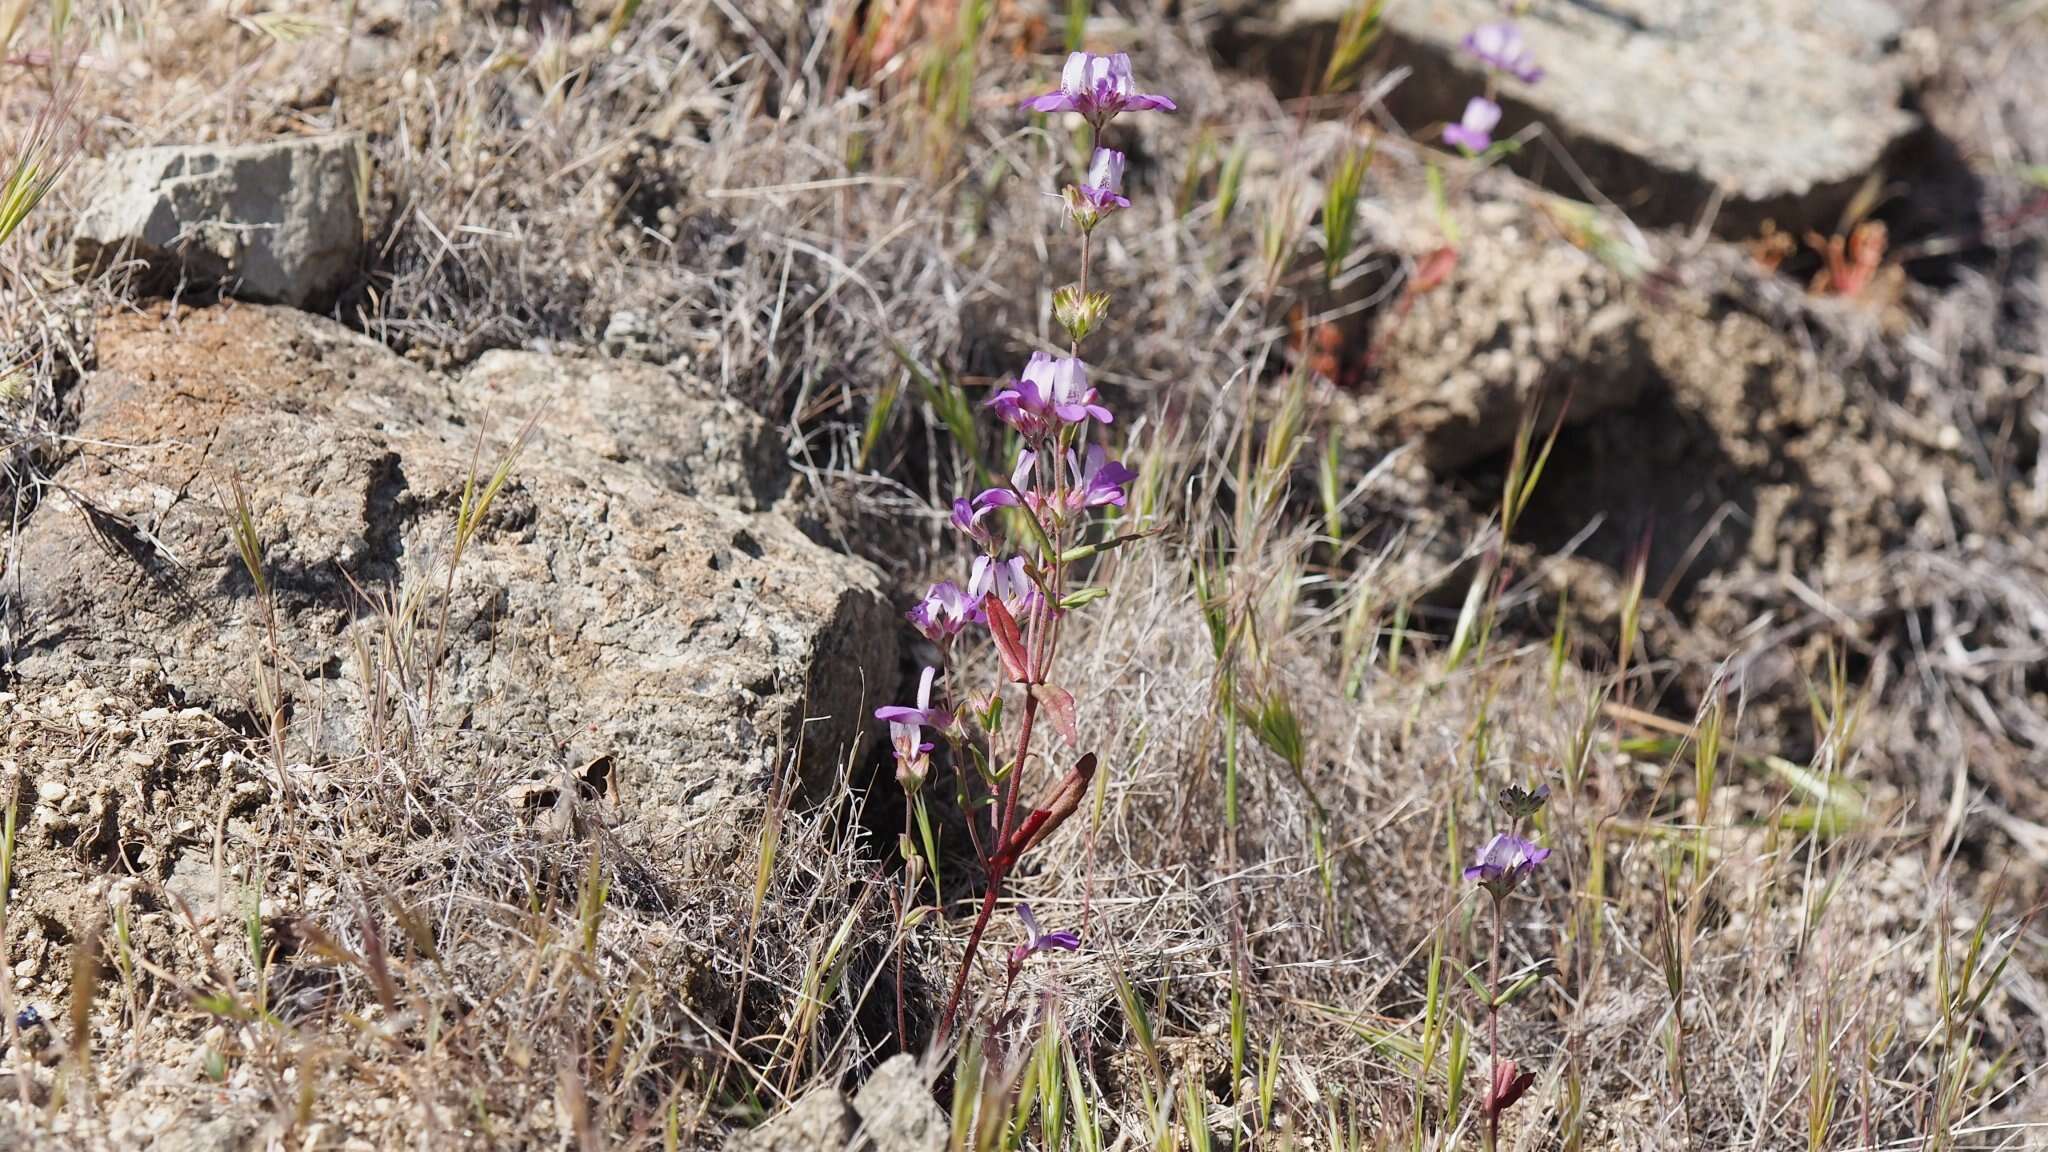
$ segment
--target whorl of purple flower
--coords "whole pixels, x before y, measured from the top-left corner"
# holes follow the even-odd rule
[[[1112,149],[1098,147],[1093,153],[1088,173],[1079,187],[1080,196],[1099,218],[1120,209],[1130,207],[1130,201],[1121,194],[1125,163],[1125,154]]]
[[[1100,128],[1122,111],[1176,110],[1174,102],[1166,96],[1136,92],[1129,56],[1124,53],[1097,55],[1085,52],[1073,52],[1064,65],[1059,90],[1027,100],[1022,107],[1035,112],[1077,112]]]
[[[984,404],[1029,440],[1043,439],[1063,424],[1081,424],[1092,418],[1107,424],[1114,421],[1111,412],[1100,404],[1098,393],[1088,385],[1085,366],[1078,358],[1051,356],[1043,352],[1034,352],[1021,376],[1010,382]]]
[[[1018,945],[1011,952],[1010,963],[1013,970],[1020,967],[1031,956],[1041,952],[1053,950],[1076,951],[1080,948],[1080,939],[1076,933],[1069,931],[1045,932],[1041,928],[1028,904],[1019,903],[1017,912],[1027,931],[1027,941]]]
[[[906,613],[906,617],[927,640],[943,646],[957,636],[973,620],[975,605],[965,591],[952,581],[942,581],[931,585],[924,597]]]
[[[1029,574],[1023,556],[1013,556],[999,562],[984,554],[976,558],[972,566],[968,595],[975,606],[977,622],[985,622],[986,616],[982,603],[992,595],[1003,604],[1013,618],[1022,619],[1042,602],[1042,596]]]
[[[1534,84],[1542,78],[1543,70],[1535,64],[1525,45],[1521,31],[1515,23],[1506,21],[1479,25],[1463,38],[1462,48],[1490,69],[1513,76],[1525,83]]]
[[[1492,132],[1503,115],[1499,105],[1485,97],[1475,96],[1468,103],[1460,122],[1446,126],[1443,130],[1443,140],[1470,153],[1484,152],[1492,143]]]
[[[1464,870],[1464,878],[1481,883],[1498,897],[1511,891],[1551,854],[1551,850],[1509,833],[1498,833],[1479,852],[1473,865]]]

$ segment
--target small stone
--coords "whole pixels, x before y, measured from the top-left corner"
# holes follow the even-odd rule
[[[231,147],[205,145],[148,147],[117,154],[108,160],[73,231],[73,257],[78,266],[96,270],[132,257],[147,264],[144,289],[171,290],[189,282],[218,286],[235,297],[305,308],[323,307],[356,276],[366,234],[362,189],[369,163],[360,137],[341,135]]]
[[[843,1095],[834,1087],[828,1085],[809,1092],[786,1111],[770,1119],[760,1127],[731,1135],[725,1145],[726,1152],[828,1152],[849,1147],[854,1139],[856,1118]]]
[[[861,1122],[861,1129],[878,1152],[942,1152],[950,1130],[946,1115],[938,1107],[914,1057],[901,1053],[876,1068],[854,1097],[853,1107]]]
[[[57,781],[46,781],[39,784],[37,790],[39,801],[54,806],[62,803],[69,796],[69,791],[66,785]]]

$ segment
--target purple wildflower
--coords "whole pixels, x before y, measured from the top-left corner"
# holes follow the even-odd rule
[[[1499,22],[1479,25],[1463,38],[1462,48],[1490,69],[1513,76],[1525,83],[1534,84],[1542,78],[1543,70],[1535,64],[1523,41],[1521,30],[1513,22]]]
[[[974,604],[965,591],[952,581],[942,581],[931,585],[923,598],[906,613],[906,617],[926,639],[942,646],[958,635],[971,620],[974,613]]]
[[[1084,52],[1071,53],[1064,65],[1059,90],[1027,100],[1022,107],[1035,112],[1077,112],[1099,128],[1122,111],[1176,110],[1174,102],[1166,96],[1136,92],[1129,56],[1123,53],[1100,56]]]
[[[1034,351],[1022,375],[1009,383],[984,403],[1027,439],[1042,440],[1062,424],[1080,424],[1092,418],[1108,424],[1114,421],[1111,413],[1100,404],[1097,391],[1088,386],[1086,368],[1078,358],[1052,356]]]
[[[1013,472],[1010,488],[996,487],[983,490],[970,499],[955,498],[951,520],[984,549],[993,549],[995,541],[992,532],[981,523],[998,507],[1018,507],[1022,502],[1017,493],[1027,491],[1028,479],[1035,455],[1027,450],[1021,453],[1018,464]]]
[[[1066,195],[1068,212],[1084,231],[1092,229],[1103,218],[1131,204],[1121,193],[1125,161],[1123,153],[1108,148],[1096,148],[1087,175],[1080,184],[1069,186]]]
[[[985,612],[979,607],[987,597],[993,596],[1001,602],[1013,618],[1021,619],[1041,602],[1042,596],[1029,575],[1024,558],[1016,555],[999,562],[985,555],[975,559],[972,569],[968,593],[977,610],[977,620],[985,620]]]
[[[993,535],[983,521],[993,510],[993,506],[980,503],[978,496],[974,501],[960,496],[953,501],[951,517],[952,523],[979,546],[986,548],[994,546]]]
[[[951,728],[954,719],[948,710],[930,705],[930,697],[937,669],[928,665],[922,673],[916,707],[890,706],[876,709],[875,717],[889,723],[898,782],[908,791],[915,792],[929,774],[929,755],[935,745],[923,740],[922,726],[927,725],[941,729]]]
[[[1125,486],[1138,478],[1138,473],[1118,462],[1108,459],[1104,448],[1100,445],[1090,445],[1084,457],[1069,451],[1068,462],[1075,481],[1066,494],[1068,511],[1076,511],[1111,505],[1122,508],[1126,502]]]
[[[973,498],[973,505],[985,511],[994,507],[1017,507],[1030,502],[1033,494],[1030,488],[1029,479],[1036,460],[1036,453],[1028,449],[1023,449],[1013,470],[1009,487],[995,487],[983,490]]]
[[[1550,855],[1551,850],[1508,833],[1498,833],[1480,851],[1473,865],[1464,870],[1464,878],[1480,882],[1499,898],[1511,891]]]
[[[1448,125],[1443,129],[1443,140],[1470,153],[1484,152],[1492,145],[1491,133],[1501,119],[1502,111],[1499,105],[1484,97],[1475,96],[1468,103],[1459,123]]]
[[[1013,973],[1031,956],[1041,952],[1053,950],[1076,951],[1080,948],[1080,939],[1076,933],[1069,931],[1047,932],[1043,931],[1027,903],[1019,903],[1017,912],[1027,931],[1027,941],[1016,946],[1011,952],[1010,963]]]
[[[875,710],[875,718],[891,724],[893,736],[900,741],[904,734],[901,729],[909,728],[911,738],[918,738],[918,727],[927,725],[939,729],[950,728],[953,723],[952,714],[942,706],[933,706],[930,701],[934,681],[937,671],[935,667],[927,666],[922,673],[916,706],[886,706]]]

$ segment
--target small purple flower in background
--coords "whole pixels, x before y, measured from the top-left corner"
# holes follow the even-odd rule
[[[967,594],[977,607],[978,616],[985,621],[985,614],[978,606],[990,595],[1002,602],[1013,618],[1021,619],[1042,600],[1038,588],[1029,576],[1024,558],[1016,555],[999,562],[986,555],[975,558]]]
[[[998,416],[1030,440],[1044,439],[1060,424],[1080,424],[1092,418],[1109,424],[1114,416],[1100,404],[1096,390],[1088,386],[1086,368],[1078,358],[1056,357],[1034,351],[1022,375],[985,402]]]
[[[1474,96],[1469,102],[1459,123],[1448,125],[1443,129],[1443,140],[1470,153],[1484,152],[1492,143],[1491,133],[1501,119],[1502,111],[1499,105],[1484,97]]]
[[[1551,850],[1507,833],[1498,833],[1480,851],[1473,865],[1464,870],[1464,879],[1477,881],[1499,898],[1510,892],[1550,855]]]
[[[1031,956],[1041,952],[1053,950],[1076,951],[1080,948],[1080,940],[1077,934],[1070,931],[1046,932],[1042,930],[1028,904],[1020,903],[1017,908],[1017,912],[1027,931],[1027,941],[1013,948],[1010,958],[1010,963],[1013,973]]]
[[[1129,57],[1125,52],[1102,56],[1085,52],[1071,53],[1064,66],[1059,90],[1027,100],[1022,107],[1035,112],[1077,112],[1099,129],[1121,111],[1175,110],[1175,103],[1165,96],[1136,92]]]
[[[924,597],[906,613],[906,617],[927,640],[943,646],[959,634],[973,618],[974,604],[964,590],[950,580],[931,585]]]
[[[1526,47],[1519,27],[1511,22],[1498,22],[1479,25],[1464,37],[1462,44],[1464,51],[1478,59],[1490,69],[1513,76],[1525,83],[1534,84],[1542,78],[1543,70],[1535,64]]]

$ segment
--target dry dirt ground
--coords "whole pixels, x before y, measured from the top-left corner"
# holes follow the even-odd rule
[[[117,0],[76,10],[55,53],[38,3],[0,60],[9,146],[56,89],[71,101],[80,159],[4,252],[6,567],[1,571],[0,1146],[105,1148],[707,1147],[858,1086],[893,1052],[925,1053],[981,887],[962,813],[941,797],[941,874],[906,902],[898,843],[906,806],[865,716],[909,691],[928,652],[899,609],[964,560],[945,510],[996,452],[958,444],[947,411],[1054,339],[1048,300],[1076,263],[1050,193],[1077,152],[1074,134],[1015,109],[1058,72],[1067,5],[751,0]],[[2048,8],[1988,1],[1906,3],[1881,47],[1910,130],[1845,216],[1774,230],[1625,196],[1629,164],[1573,165],[1589,134],[1516,108],[1522,151],[1484,165],[1435,150],[1429,129],[1456,77],[1404,30],[1332,92],[1310,96],[1335,25],[1260,23],[1285,7],[1096,3],[1084,42],[1124,50],[1182,112],[1120,124],[1134,208],[1105,224],[1096,275],[1118,305],[1090,360],[1120,414],[1112,443],[1144,474],[1127,515],[1154,534],[1092,569],[1107,598],[1076,614],[1063,677],[1102,773],[1086,808],[1010,889],[1084,942],[1005,981],[1000,958],[1022,933],[1006,909],[974,983],[982,1054],[1007,1075],[1050,1035],[1107,1147],[1477,1147],[1485,1013],[1459,973],[1487,962],[1489,919],[1456,870],[1497,824],[1489,798],[1505,783],[1548,783],[1550,866],[1508,905],[1506,964],[1556,963],[1501,1019],[1502,1047],[1539,1077],[1501,1134],[1516,1148],[2041,1148],[2048,1100],[2048,478]],[[350,283],[323,313],[258,304],[131,266],[74,270],[69,237],[103,157],[140,145],[262,142],[342,131],[366,140],[368,236]],[[1352,248],[1325,282],[1325,195],[1340,158],[1373,142]],[[1556,441],[1511,527],[1499,515],[1523,426]],[[1827,258],[1871,220],[1888,229],[1867,268]],[[954,1051],[922,1065],[940,1107],[954,1104]]]

